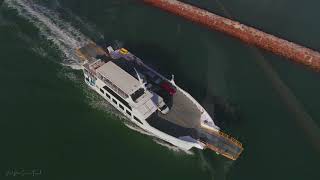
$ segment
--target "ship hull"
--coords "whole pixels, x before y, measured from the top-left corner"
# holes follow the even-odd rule
[[[176,84],[173,75],[171,81],[144,63],[142,60],[123,48],[115,50],[110,46],[105,49],[98,46],[94,43],[89,44],[77,50],[78,56],[84,61],[83,68],[85,82],[95,91],[113,106],[128,119],[142,129],[152,135],[181,149],[187,151],[193,148],[203,149],[208,148],[232,160],[236,160],[243,150],[242,144],[235,139],[221,132],[219,127],[215,125],[213,119],[207,112],[189,93],[185,91]],[[161,102],[167,104],[167,111],[163,111]],[[144,93],[136,96],[138,92]],[[136,89],[139,88],[144,91]],[[136,97],[139,97],[138,101]]]
[[[89,77],[85,75],[85,82],[88,86],[102,97],[110,104],[115,108],[131,122],[133,123],[145,131],[158,138],[177,147],[182,150],[187,151],[191,150],[192,148],[203,149],[205,149],[204,148],[201,142],[195,141],[192,142],[183,140],[180,139],[169,135],[149,125],[145,119],[140,119],[141,122],[142,120],[142,124],[137,121],[132,117],[137,116],[138,116],[138,114],[134,114],[134,111],[132,111],[132,115],[129,115],[122,109],[116,104],[111,100],[116,97],[114,97],[110,94],[111,98],[109,98],[103,93],[100,90],[101,87],[105,86],[105,83],[98,79],[93,82],[91,81],[90,77]],[[89,81],[86,80],[89,79]]]

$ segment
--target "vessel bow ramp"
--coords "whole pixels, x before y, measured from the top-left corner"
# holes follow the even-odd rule
[[[215,151],[233,160],[236,160],[242,152],[243,150],[242,144],[235,139],[226,134],[222,132],[205,125],[198,120],[201,118],[201,112],[193,103],[190,99],[186,98],[184,94],[179,90],[178,90],[176,94],[172,97],[172,101],[173,105],[169,113],[164,115],[158,112],[159,117],[163,119],[188,129],[194,129],[192,136],[201,141],[205,144],[205,147]],[[179,131],[180,129],[183,131],[185,130],[177,127],[174,131]]]

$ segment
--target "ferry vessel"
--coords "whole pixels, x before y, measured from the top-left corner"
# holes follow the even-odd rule
[[[165,141],[184,150],[189,150],[193,148],[203,149],[208,148],[232,160],[236,160],[243,150],[242,144],[233,138],[220,131],[220,127],[216,126],[213,120],[207,112],[189,93],[185,91],[176,84],[173,77],[169,80],[158,72],[147,65],[139,58],[124,48],[114,50],[111,46],[105,47],[99,46],[92,42],[76,50],[78,56],[83,60],[83,70],[85,83],[98,93],[131,121],[144,130]]]

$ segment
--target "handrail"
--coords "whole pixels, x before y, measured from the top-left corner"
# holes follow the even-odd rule
[[[125,99],[128,98],[128,95],[121,90],[121,89],[114,85],[111,81],[104,77],[99,73],[97,73],[97,77],[101,80],[107,85],[109,85],[107,86],[113,90],[123,98]]]
[[[221,131],[216,132],[218,131],[211,131],[208,133],[214,133],[215,135],[219,135],[226,138],[228,140],[234,143],[240,147],[242,148],[243,147],[242,143],[241,143],[237,140],[231,136]],[[207,127],[201,126],[205,128]]]

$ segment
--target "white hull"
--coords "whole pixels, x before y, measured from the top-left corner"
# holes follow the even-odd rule
[[[194,147],[200,149],[208,148],[233,160],[237,159],[243,150],[242,144],[233,138],[221,132],[219,127],[216,126],[213,120],[203,107],[188,93],[175,84],[174,79],[169,80],[148,66],[140,59],[129,52],[125,48],[114,50],[109,46],[106,51],[95,44],[91,43],[77,50],[78,56],[86,62],[83,64],[84,70],[85,82],[94,90],[132,122],[149,134],[154,136],[183,150],[188,151]],[[168,107],[166,103],[170,104]]]

